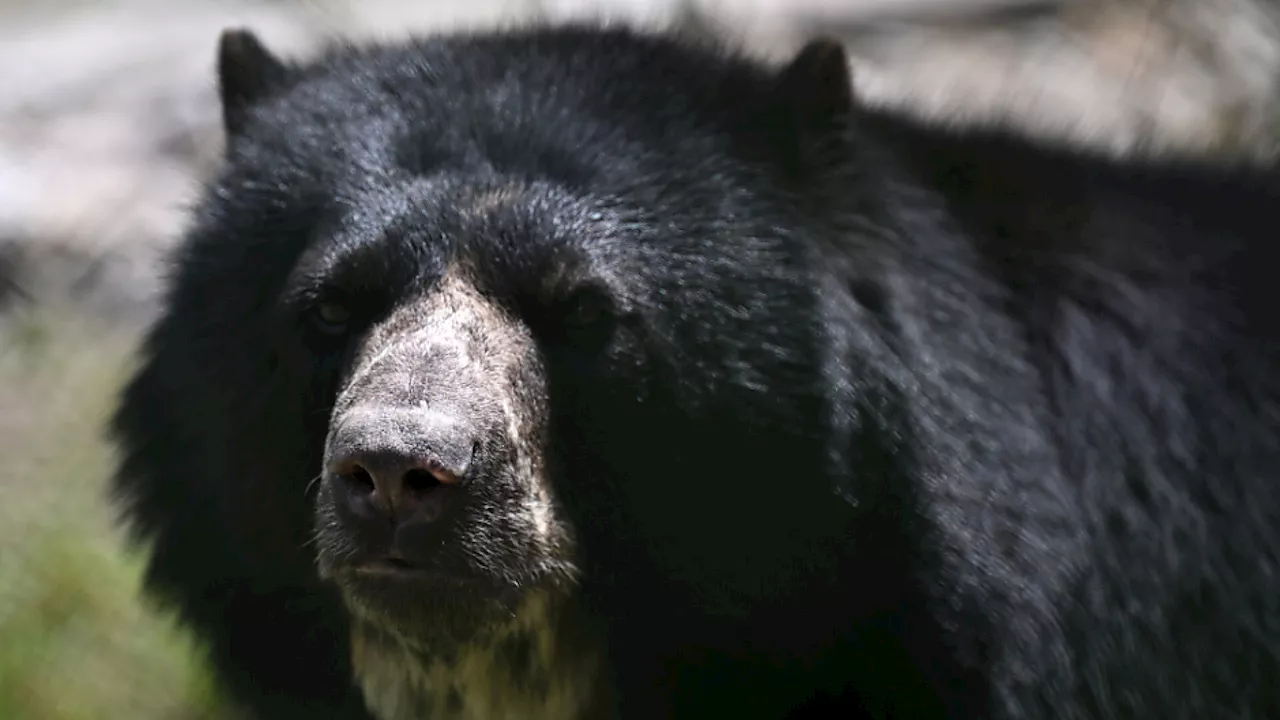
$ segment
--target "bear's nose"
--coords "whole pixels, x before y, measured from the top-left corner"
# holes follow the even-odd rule
[[[467,477],[477,443],[467,424],[452,416],[420,409],[367,409],[348,412],[339,422],[328,448],[327,472],[338,493],[338,500],[356,517],[368,520],[383,518],[395,523],[436,521],[441,517],[453,492]]]

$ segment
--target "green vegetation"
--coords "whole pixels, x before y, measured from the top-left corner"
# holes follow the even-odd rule
[[[139,594],[142,558],[128,550],[105,490],[113,460],[112,449],[103,437],[104,421],[129,366],[135,335],[79,316],[45,309],[0,316],[0,453],[5,465],[0,475],[0,718],[19,720],[92,720],[109,719],[222,720],[232,717],[220,701],[192,638],[178,628],[169,613],[157,609]]]

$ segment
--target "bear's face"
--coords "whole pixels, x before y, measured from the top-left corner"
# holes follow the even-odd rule
[[[779,79],[750,66],[730,66],[668,86],[663,73],[574,65],[576,44],[603,40],[566,32],[555,45],[513,44],[504,51],[457,54],[448,43],[418,48],[411,64],[386,55],[342,56],[298,72],[267,57],[222,58],[229,160],[201,215],[187,264],[252,288],[239,325],[258,329],[278,397],[297,392],[316,478],[314,541],[321,573],[338,584],[357,618],[419,644],[459,643],[548,595],[571,595],[585,575],[617,592],[643,586],[709,612],[737,614],[820,569],[803,560],[815,539],[831,533],[830,487],[817,482],[827,457],[824,338],[809,235],[829,229],[807,217],[795,161],[802,130],[830,109],[796,97],[816,57],[802,58]],[[841,54],[816,58],[829,72],[833,98],[848,92]]]
[[[525,263],[570,247],[544,230],[573,217],[574,205],[530,214],[528,205],[551,206],[561,197],[547,189],[478,178],[455,182],[408,181],[374,190],[359,203],[363,209],[386,208],[385,225],[340,231],[310,247],[293,273],[289,310],[303,326],[301,351],[320,363],[339,365],[317,497],[317,544],[321,574],[337,581],[357,615],[416,639],[464,639],[471,631],[516,611],[531,593],[564,593],[576,579],[573,537],[555,498],[548,473],[548,381],[542,344],[548,330],[597,331],[590,322],[609,323],[582,293],[581,283],[559,286],[549,277],[529,275],[521,288],[510,283],[501,264],[512,259],[498,239],[518,237],[526,246]],[[529,312],[558,304],[559,317],[537,313],[545,323],[529,322]],[[556,276],[572,284],[570,266],[560,263]],[[396,269],[366,259],[400,257]]]
[[[448,178],[406,179],[363,190],[351,215],[341,215],[302,252],[281,295],[279,310],[295,326],[293,356],[318,379],[328,374],[332,389],[317,502],[317,547],[321,573],[339,583],[354,611],[368,621],[420,639],[457,640],[518,608],[530,593],[565,593],[578,578],[575,538],[558,493],[590,506],[615,503],[629,514],[601,522],[648,524],[676,539],[706,506],[700,487],[662,488],[674,480],[724,490],[717,475],[698,479],[709,453],[725,453],[751,422],[770,423],[777,411],[761,396],[755,417],[732,418],[723,412],[750,397],[752,374],[766,371],[744,356],[728,316],[719,329],[706,322],[731,300],[745,301],[738,323],[766,317],[771,304],[788,291],[786,258],[745,267],[767,269],[754,275],[732,263],[715,264],[676,232],[641,222],[641,208],[621,208],[550,185],[479,173],[457,173]]]

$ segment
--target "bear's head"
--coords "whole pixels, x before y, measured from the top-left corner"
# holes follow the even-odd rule
[[[817,547],[845,517],[831,502],[832,371],[820,286],[821,240],[839,236],[822,191],[851,105],[844,56],[837,45],[815,42],[780,72],[667,39],[628,32],[569,28],[420,41],[399,47],[336,50],[305,66],[286,65],[242,31],[224,35],[219,67],[229,160],[203,207],[187,261],[216,303],[216,280],[252,286],[245,309],[265,346],[254,351],[298,411],[298,431],[312,437],[317,561],[361,622],[431,652],[469,643],[534,607],[556,608],[580,591],[654,595],[655,606],[733,617],[779,602],[807,576],[822,576]]]

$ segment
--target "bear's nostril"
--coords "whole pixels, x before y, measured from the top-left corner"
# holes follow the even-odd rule
[[[431,471],[424,469],[415,469],[407,472],[404,477],[404,486],[407,491],[415,493],[424,493],[434,489],[444,484],[441,479]]]
[[[344,481],[351,491],[363,494],[367,494],[372,493],[375,489],[375,484],[372,475],[363,467],[359,465],[353,465],[339,474],[339,477]]]

